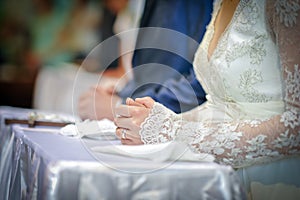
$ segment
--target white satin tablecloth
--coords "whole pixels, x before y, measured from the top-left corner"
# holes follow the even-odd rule
[[[119,141],[103,141],[92,138],[81,139],[73,137],[69,137],[58,134],[59,128],[52,127],[41,127],[29,128],[25,125],[17,125],[4,126],[4,118],[11,117],[26,118],[28,110],[4,107],[0,109],[1,125],[0,142],[0,199],[70,199],[74,200],[79,199],[231,199],[245,199],[244,191],[237,173],[231,167],[219,165],[212,162],[159,162],[105,153],[99,153],[93,154],[89,151],[89,147],[98,147],[119,144]]]

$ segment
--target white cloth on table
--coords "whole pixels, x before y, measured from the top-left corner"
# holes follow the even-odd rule
[[[81,138],[83,137],[87,137],[100,139],[107,140],[113,140],[117,139],[117,138],[115,134],[116,127],[113,122],[107,119],[103,119],[98,121],[94,120],[86,120],[82,122],[77,122],[74,124],[70,124],[60,129],[60,134],[67,136],[72,136]]]
[[[192,152],[186,144],[177,142],[169,142],[160,144],[146,145],[113,145],[93,147],[91,148],[92,152],[97,153],[107,153],[120,155],[138,158],[148,159],[159,162],[170,161],[197,161],[210,162],[214,161],[214,157],[211,155],[203,153],[204,154],[199,154]]]

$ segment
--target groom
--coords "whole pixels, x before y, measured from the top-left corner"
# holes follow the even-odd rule
[[[205,93],[195,76],[191,63],[187,61],[180,56],[166,50],[145,48],[141,49],[136,48],[133,59],[133,79],[117,94],[112,94],[111,91],[99,87],[95,90],[90,90],[81,96],[79,104],[79,114],[81,118],[86,119],[86,118],[99,120],[103,118],[113,119],[113,110],[118,101],[122,101],[124,103],[127,97],[133,97],[131,98],[149,96],[177,113],[189,110],[204,102],[205,100]],[[146,0],[144,12],[141,20],[140,27],[157,27],[170,29],[185,35],[200,43],[205,32],[206,26],[210,20],[212,8],[212,0]],[[169,45],[178,44],[178,52],[183,52],[193,56],[197,48],[193,47],[189,48],[189,44],[185,43],[187,41],[177,41],[176,37],[168,39]],[[148,42],[159,42],[160,38],[159,31],[157,35],[153,35],[149,38],[148,34],[139,33],[136,45],[143,47]],[[161,66],[167,66],[168,71],[164,71]],[[191,96],[196,98],[186,98]],[[94,108],[94,99],[96,102]]]

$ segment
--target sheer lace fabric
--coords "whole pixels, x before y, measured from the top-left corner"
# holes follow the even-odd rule
[[[300,70],[299,66],[300,60],[300,7],[299,0],[241,0],[230,23],[221,37],[211,57],[208,59],[208,47],[214,33],[214,22],[222,2],[221,0],[216,0],[211,22],[207,28],[207,32],[195,56],[194,67],[197,77],[208,94],[206,103],[188,112],[181,114],[176,114],[169,110],[159,103],[155,103],[150,114],[142,124],[140,132],[142,140],[145,144],[151,144],[177,140],[187,143],[196,152],[213,154],[217,162],[231,165],[236,168],[274,160],[289,156],[300,155]]]

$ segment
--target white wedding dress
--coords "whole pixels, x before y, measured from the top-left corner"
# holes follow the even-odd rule
[[[192,110],[182,114],[176,114],[159,103],[155,103],[151,113],[142,124],[140,132],[142,141],[146,144],[162,143],[175,140],[186,142],[193,151],[201,153],[208,153],[214,156],[217,162],[230,165],[236,168],[248,166],[259,163],[263,163],[300,154],[300,45],[300,8],[298,0],[241,0],[229,24],[222,35],[212,55],[208,58],[208,47],[214,33],[214,22],[223,1],[216,0],[211,22],[208,26],[204,39],[195,55],[194,66],[197,77],[208,94],[206,103]]]

